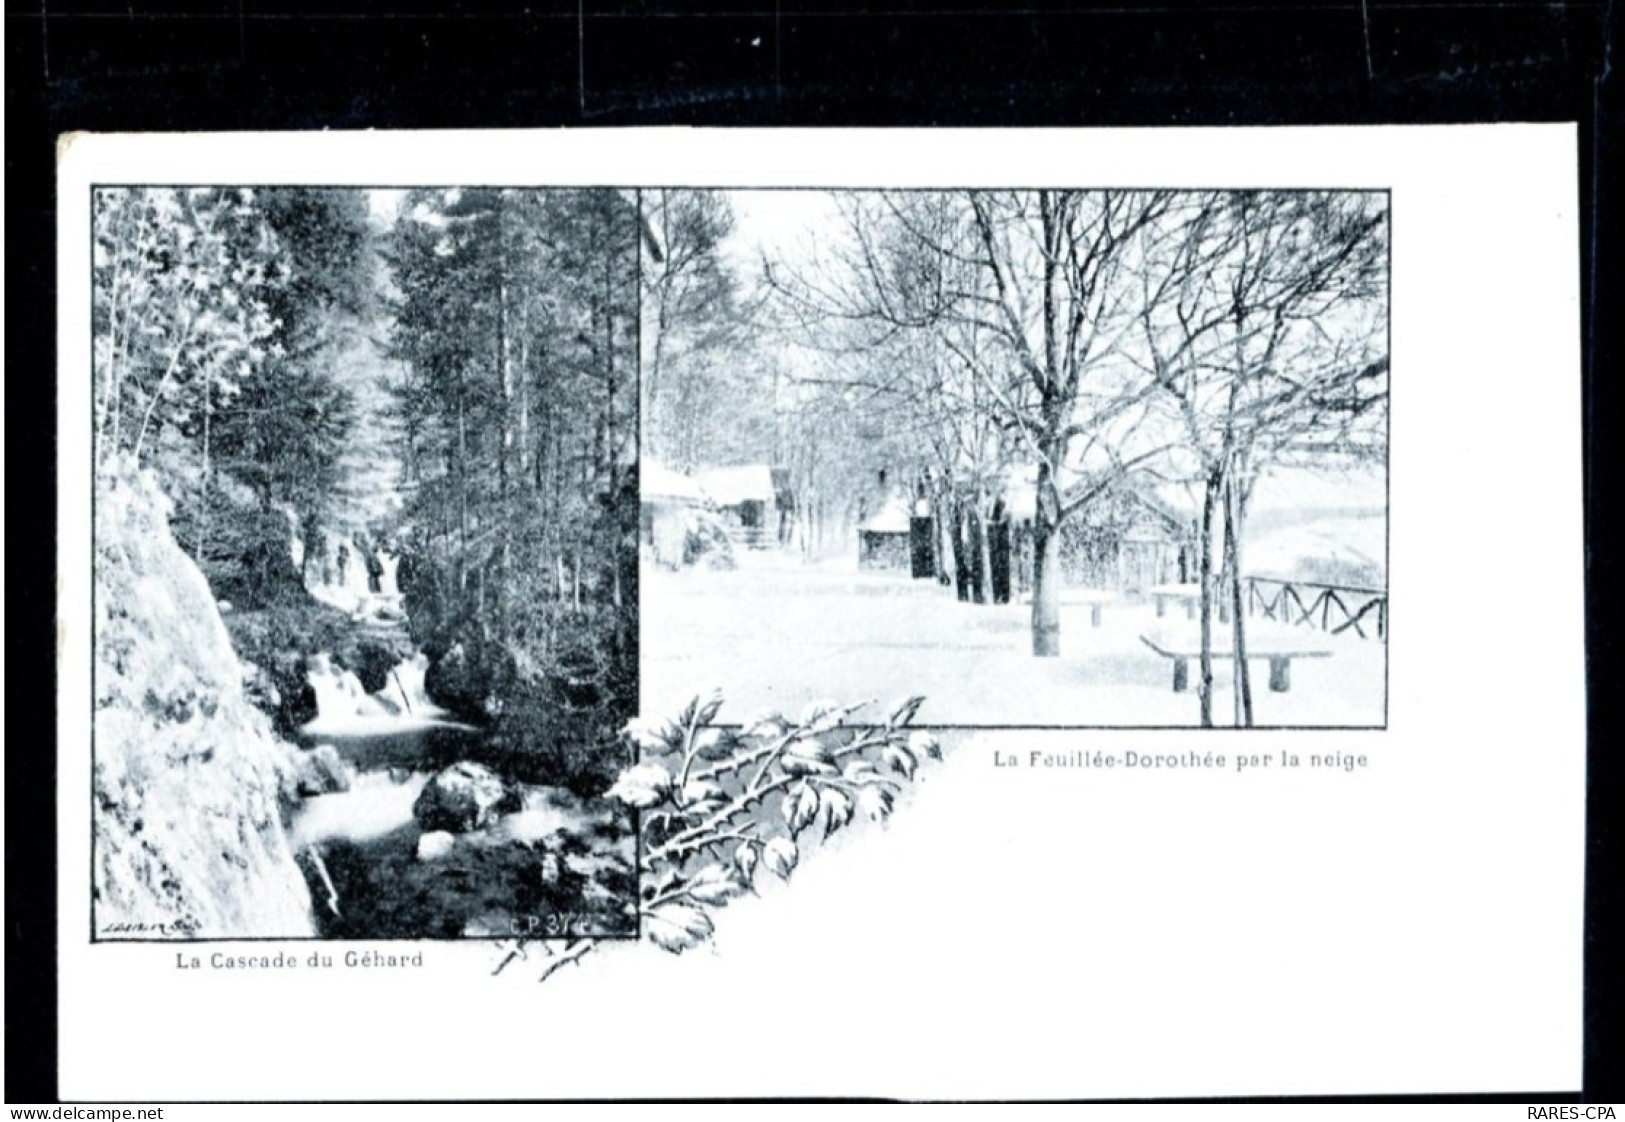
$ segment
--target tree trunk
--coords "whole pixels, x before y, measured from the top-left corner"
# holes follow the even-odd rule
[[[121,438],[123,407],[123,391],[124,380],[121,374],[115,381],[113,388],[114,398],[110,426],[110,442],[104,445],[104,455],[109,448],[115,456],[119,452]]]
[[[98,403],[94,427],[93,464],[100,466],[106,453],[109,423],[121,373],[120,366],[123,318],[120,308],[120,293],[125,272],[121,253],[114,276],[109,303],[110,325],[108,331],[110,338],[107,361],[103,372],[101,399]],[[116,453],[116,442],[113,446]]]
[[[1059,657],[1059,595],[1060,575],[1059,552],[1060,537],[1057,528],[1051,525],[1049,515],[1041,498],[1034,522],[1034,544],[1032,639],[1034,657]]]
[[[616,495],[619,478],[620,458],[616,442],[615,419],[615,404],[618,391],[615,348],[614,276],[617,256],[605,252],[603,273],[604,331],[603,347],[605,366],[606,392],[604,422],[604,445],[600,464],[604,469],[610,497]]]
[[[952,549],[954,557],[954,575],[956,598],[961,601],[969,602],[971,594],[970,590],[971,578],[968,545],[965,532],[965,516],[962,498],[954,496],[952,510],[953,518]]]
[[[529,354],[529,324],[527,315],[521,329],[517,374],[518,411],[517,428],[518,473],[522,487],[529,482],[530,450],[530,380],[528,376]]]
[[[1213,727],[1212,706],[1213,661],[1212,656],[1212,630],[1214,579],[1212,554],[1214,521],[1223,475],[1222,468],[1215,468],[1208,477],[1204,490],[1199,545],[1199,614],[1200,620],[1199,677],[1198,686],[1200,726],[1206,728]]]
[[[498,346],[498,379],[502,403],[498,460],[499,492],[505,499],[509,489],[509,471],[514,442],[513,417],[514,392],[512,363],[509,349],[508,328],[508,295],[506,281],[501,281],[498,288],[497,342]]]
[[[987,518],[978,505],[973,511],[975,520],[978,549],[978,586],[976,590],[976,603],[994,604],[991,528]]]
[[[552,441],[551,426],[551,409],[546,382],[548,366],[548,353],[540,338],[537,342],[539,350],[535,363],[536,415],[533,456],[530,470],[533,478],[532,488],[543,503],[547,501],[547,468]]]
[[[950,513],[946,498],[939,492],[934,501],[933,554],[936,580],[941,586],[951,583],[951,576],[948,566],[948,560],[951,549],[945,541]]]
[[[457,406],[458,418],[458,497],[459,543],[457,568],[459,590],[466,591],[467,586],[468,504],[467,459],[467,432],[466,409],[463,396],[459,394]]]
[[[510,345],[509,292],[505,276],[499,284],[498,323],[499,374],[502,403],[499,458],[500,502],[498,517],[502,519],[501,563],[496,594],[497,634],[506,641],[510,634],[510,599],[513,585],[512,566],[514,514],[511,499],[511,478],[515,447],[514,407],[516,394],[514,364]]]
[[[668,450],[659,438],[661,434],[659,394],[663,384],[662,379],[664,361],[665,339],[668,328],[668,315],[664,289],[656,300],[656,318],[655,333],[651,351],[651,360],[643,378],[644,402],[643,417],[651,455],[658,459],[664,458]]]
[[[1240,535],[1241,525],[1239,497],[1233,470],[1228,477],[1225,488],[1226,542],[1226,563],[1230,576],[1229,590],[1233,635],[1236,694],[1236,720],[1238,727],[1252,727],[1254,723],[1250,674],[1245,637]]]

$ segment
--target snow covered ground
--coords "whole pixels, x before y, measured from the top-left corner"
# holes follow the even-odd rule
[[[763,707],[794,714],[810,701],[827,698],[846,703],[872,697],[886,703],[914,693],[928,698],[917,719],[924,724],[1115,726],[1180,726],[1197,724],[1196,665],[1191,661],[1189,693],[1172,691],[1172,664],[1143,645],[1140,635],[1175,632],[1186,625],[1179,607],[1159,621],[1150,602],[1116,601],[1103,607],[1101,628],[1093,628],[1086,604],[1062,605],[1061,658],[1039,660],[1030,655],[1030,607],[1024,604],[977,605],[958,602],[950,589],[896,573],[858,572],[853,561],[806,565],[791,553],[743,551],[737,571],[645,571],[641,575],[641,709],[648,716],[675,712],[692,695],[720,688],[728,702],[721,716],[738,720]],[[1293,660],[1288,692],[1270,692],[1266,662],[1252,660],[1255,723],[1274,726],[1379,726],[1384,722],[1385,645],[1374,639],[1329,635],[1304,627],[1292,629],[1292,642],[1332,651],[1331,657]],[[1215,663],[1215,724],[1232,721],[1231,664]]]

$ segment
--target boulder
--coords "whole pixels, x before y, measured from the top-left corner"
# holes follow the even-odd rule
[[[498,815],[516,807],[516,798],[501,778],[485,766],[463,760],[435,774],[426,784],[413,805],[413,814],[423,831],[446,831],[461,833],[484,828]]]
[[[424,689],[431,701],[464,719],[478,722],[490,719],[500,707],[500,700],[512,690],[517,667],[513,655],[497,643],[457,642],[431,663],[424,676]]]
[[[321,745],[300,754],[297,761],[296,790],[299,796],[306,798],[350,790],[355,772],[351,764],[342,757],[332,745]]]
[[[452,833],[442,830],[424,832],[419,839],[416,852],[417,861],[429,862],[441,859],[449,855],[455,845],[455,838]]]
[[[404,608],[397,602],[393,600],[377,600],[370,605],[370,618],[382,623],[405,624],[408,618]]]
[[[388,686],[390,673],[403,657],[394,647],[376,641],[363,639],[357,642],[352,651],[347,652],[343,660],[345,667],[355,673],[363,688],[369,694],[380,692]]]

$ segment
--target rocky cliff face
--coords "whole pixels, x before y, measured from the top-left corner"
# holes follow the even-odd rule
[[[280,804],[296,783],[294,749],[273,736],[268,718],[245,701],[242,672],[210,588],[199,569],[177,545],[168,526],[168,503],[149,474],[126,471],[98,486],[95,591],[96,640],[94,745],[95,921],[98,937],[297,937],[315,934],[308,891],[283,829]]]

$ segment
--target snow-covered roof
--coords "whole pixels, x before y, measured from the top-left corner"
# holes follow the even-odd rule
[[[694,479],[646,459],[639,464],[640,497],[645,501],[654,500],[680,501],[698,504],[705,501],[706,493]]]
[[[908,533],[910,529],[911,507],[905,495],[900,492],[894,491],[885,498],[877,510],[860,524],[859,530],[863,532],[880,533]]]
[[[713,468],[695,472],[695,478],[706,494],[720,506],[732,506],[751,501],[771,503],[777,498],[770,467],[765,464],[748,465]]]

